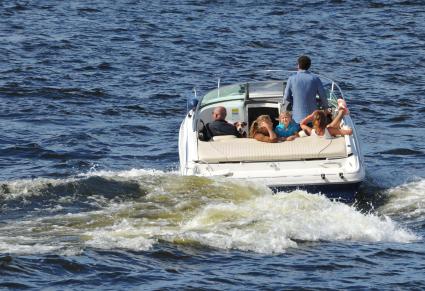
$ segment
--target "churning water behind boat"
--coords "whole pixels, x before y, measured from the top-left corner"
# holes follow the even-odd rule
[[[252,251],[262,253],[283,253],[289,248],[296,248],[306,242],[333,241],[364,242],[395,242],[406,243],[419,240],[418,235],[389,218],[372,213],[363,213],[352,206],[301,190],[273,195],[267,187],[248,183],[241,183],[195,177],[181,177],[176,174],[154,171],[135,170],[128,172],[116,172],[102,173],[66,180],[37,179],[33,180],[21,180],[3,184],[3,223],[1,227],[2,239],[1,251],[5,253],[21,253],[25,254],[57,252],[63,254],[79,254],[89,247],[108,249],[148,250],[161,241],[177,244],[201,245],[207,247]],[[13,213],[24,210],[28,215],[17,220]]]

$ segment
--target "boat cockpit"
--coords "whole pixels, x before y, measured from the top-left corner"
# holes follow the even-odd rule
[[[226,120],[230,123],[241,122],[246,122],[249,128],[253,121],[260,115],[270,115],[275,127],[278,123],[277,119],[280,113],[290,108],[283,102],[283,97],[285,89],[286,81],[280,80],[271,80],[267,81],[258,81],[221,86],[207,93],[204,97],[200,99],[194,112],[194,130],[198,131],[206,124],[212,121],[212,112],[216,106],[222,106],[226,108],[227,114]],[[330,107],[336,109],[337,99],[342,97],[342,93],[337,85],[333,81],[325,83],[325,90],[328,97]],[[316,100],[319,102],[318,95]]]

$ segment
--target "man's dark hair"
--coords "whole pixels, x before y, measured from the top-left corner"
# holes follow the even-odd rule
[[[303,70],[308,70],[310,68],[311,64],[311,59],[307,56],[300,56],[298,59],[298,64],[300,69]]]

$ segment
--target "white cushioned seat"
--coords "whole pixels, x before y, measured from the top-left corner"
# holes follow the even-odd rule
[[[224,138],[213,141],[206,142],[198,141],[198,157],[199,161],[211,163],[224,162],[253,161],[269,161],[292,160],[299,160],[321,158],[340,158],[347,157],[346,145],[344,137],[338,137],[331,139],[326,139],[322,137],[312,136],[298,138],[293,141],[288,141],[277,143],[269,143],[261,142],[251,138]]]

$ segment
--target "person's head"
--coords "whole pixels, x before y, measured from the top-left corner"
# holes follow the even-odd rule
[[[255,134],[258,133],[268,134],[267,128],[265,127],[267,123],[270,126],[274,125],[269,115],[261,115],[257,117],[257,118],[251,125],[250,129],[249,134],[250,137],[254,137]]]
[[[318,129],[323,130],[326,128],[327,124],[327,118],[326,114],[322,111],[321,110],[317,110],[314,112],[313,119],[313,123],[312,121],[313,127],[314,129]]]
[[[285,125],[287,127],[292,120],[292,116],[290,112],[286,111],[281,113],[280,113],[279,117],[279,121],[280,123]]]
[[[303,55],[298,58],[298,68],[302,70],[308,70],[310,68],[311,64],[311,59],[307,56]]]
[[[215,107],[212,113],[212,116],[214,121],[217,120],[225,120],[227,113],[225,108],[221,106]]]

